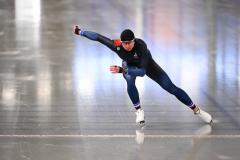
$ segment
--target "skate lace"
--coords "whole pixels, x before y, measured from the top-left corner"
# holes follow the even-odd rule
[[[201,113],[199,108],[196,112],[193,113],[196,115],[200,115]]]

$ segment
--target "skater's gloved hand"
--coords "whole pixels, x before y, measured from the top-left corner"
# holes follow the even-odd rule
[[[110,68],[111,73],[123,73],[123,68],[119,66],[113,65],[111,65]]]
[[[77,26],[75,26],[74,31],[74,32],[76,35],[80,35],[81,29]]]

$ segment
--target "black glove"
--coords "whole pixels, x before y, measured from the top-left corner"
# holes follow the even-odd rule
[[[80,35],[81,29],[77,26],[75,26],[74,32],[76,35]]]
[[[123,73],[124,71],[122,67],[114,65],[111,65],[110,67],[110,71],[113,73]]]

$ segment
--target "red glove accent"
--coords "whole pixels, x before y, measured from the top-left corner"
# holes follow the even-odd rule
[[[118,47],[122,45],[121,40],[119,39],[115,39],[114,42],[114,46]]]
[[[80,34],[81,28],[80,30],[78,26],[75,26],[74,31],[74,32],[76,35],[80,35]]]

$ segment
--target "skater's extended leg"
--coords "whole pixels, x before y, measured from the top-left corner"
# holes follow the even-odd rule
[[[203,119],[206,123],[210,123],[212,122],[212,118],[211,115],[206,112],[202,110],[193,103],[193,102],[185,91],[178,87],[174,85],[167,74],[162,70],[161,69],[161,74],[157,75],[148,74],[148,76],[156,82],[164,89],[175,96],[179,100],[193,110],[194,114],[199,115],[199,117]]]
[[[159,84],[163,89],[176,96],[176,98],[186,105],[190,107],[194,106],[192,101],[185,91],[175,86],[170,79],[167,74],[163,71],[162,72],[160,75],[156,76],[152,76],[150,75],[149,77]]]

